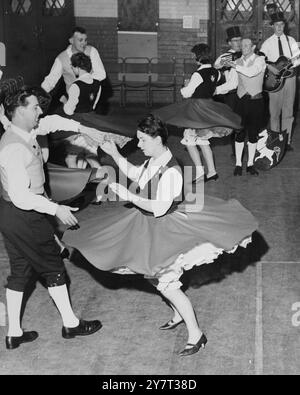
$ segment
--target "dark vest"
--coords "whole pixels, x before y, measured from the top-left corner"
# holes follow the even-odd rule
[[[196,72],[202,77],[203,81],[196,89],[192,97],[193,98],[200,98],[207,99],[212,98],[217,86],[218,86],[219,82],[218,81],[220,75],[219,71],[212,67],[208,68],[205,68],[200,70]]]
[[[75,110],[75,113],[85,113],[93,111],[93,107],[96,100],[100,88],[101,82],[97,80],[94,79],[92,84],[88,84],[82,81],[77,81],[73,82],[78,86],[80,91],[79,100]]]
[[[182,174],[181,169],[176,159],[173,156],[169,162],[168,162],[166,166],[160,168],[160,169],[151,180],[147,183],[143,189],[139,188],[138,182],[133,182],[130,186],[130,191],[138,195],[142,198],[151,200],[155,200],[157,192],[159,182],[162,176],[169,168],[174,167]],[[177,210],[178,205],[183,201],[176,201],[174,200],[170,208],[164,215],[169,214]],[[153,213],[144,210],[140,208],[136,207],[138,209],[146,216],[154,216]],[[147,169],[149,165],[150,159],[145,164],[142,172],[139,179],[141,179],[142,176]]]

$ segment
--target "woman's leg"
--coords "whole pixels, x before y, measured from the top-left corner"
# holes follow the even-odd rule
[[[196,174],[194,180],[194,181],[200,178],[200,177],[204,175],[204,170],[201,159],[196,143],[196,131],[193,129],[185,129],[181,143],[186,146],[186,147],[191,158],[196,168]]]
[[[209,143],[204,145],[202,145],[201,143],[200,148],[204,157],[207,167],[207,176],[208,178],[213,176],[217,173],[216,171],[213,154],[210,146]]]
[[[187,148],[189,154],[196,168],[196,172],[195,179],[197,179],[204,175],[204,171],[202,163],[200,156],[200,154],[196,145],[194,146],[189,145]]]
[[[188,343],[192,344],[196,344],[202,336],[202,333],[198,325],[194,310],[190,301],[189,298],[185,295],[181,289],[176,289],[174,290],[161,291],[162,295],[170,302],[173,307],[174,305],[174,310],[182,317],[186,324],[188,332]]]
[[[77,155],[69,154],[67,154],[65,158],[65,162],[68,168],[77,168]]]

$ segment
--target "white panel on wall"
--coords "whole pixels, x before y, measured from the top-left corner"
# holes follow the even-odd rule
[[[209,19],[209,0],[159,0],[159,6],[160,18],[165,19],[181,19],[185,16],[191,15],[195,18],[196,17],[200,19]]]
[[[0,42],[0,66],[6,66],[6,49],[4,44]]]
[[[74,5],[75,17],[109,17],[118,18],[118,0],[75,0]]]

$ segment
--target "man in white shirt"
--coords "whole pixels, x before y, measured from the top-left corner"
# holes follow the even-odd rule
[[[242,37],[239,26],[234,26],[227,29],[227,41],[230,47],[228,51],[220,56],[215,62],[214,67],[222,71],[225,78],[225,83],[217,87],[216,94],[219,95],[223,95],[224,102],[231,107],[234,112],[236,105],[237,98],[236,93],[238,82],[237,74],[233,70],[232,68],[228,68],[224,67],[227,60],[234,60],[242,56],[241,49]]]
[[[291,151],[292,149],[291,144],[293,123],[294,121],[294,105],[296,90],[296,75],[290,78],[287,78],[282,89],[277,92],[270,92],[269,95],[270,125],[272,131],[280,133],[279,132],[287,130],[288,134],[288,141],[287,150]],[[298,46],[294,38],[289,36],[284,33],[286,24],[285,18],[283,12],[278,12],[271,15],[271,22],[274,32],[275,33],[262,44],[261,51],[266,57],[268,62],[276,62],[280,56],[284,56],[289,59],[290,59],[300,54]],[[299,65],[299,60],[294,62],[294,67]],[[274,65],[268,65],[269,68],[274,71]]]
[[[42,112],[35,91],[31,89],[21,89],[14,95],[6,99],[6,109],[11,119],[11,124],[0,140],[0,179],[2,190],[2,195],[0,199],[0,229],[9,258],[11,273],[7,280],[6,295],[9,326],[6,338],[6,348],[10,350],[19,347],[22,343],[34,341],[39,335],[36,331],[24,332],[21,327],[20,316],[23,294],[34,273],[36,273],[45,279],[49,293],[56,305],[61,315],[63,323],[62,336],[67,339],[77,336],[89,335],[99,330],[102,326],[99,320],[89,321],[79,320],[75,315],[71,306],[66,285],[66,273],[63,261],[60,256],[60,249],[54,239],[54,231],[47,216],[55,216],[64,224],[71,227],[78,226],[78,222],[73,213],[77,209],[57,204],[49,200],[45,195],[44,187],[45,177],[43,169],[43,157],[41,149],[36,139],[38,134],[43,135],[59,130],[70,130],[84,133],[85,128],[77,122],[56,116],[47,117],[39,123],[39,117]]]
[[[237,102],[237,94],[238,78],[237,74],[234,69],[225,67],[224,66],[227,59],[233,60],[238,59],[242,55],[241,51],[242,35],[239,26],[234,26],[226,29],[227,37],[227,41],[230,48],[227,52],[221,55],[215,62],[214,67],[221,71],[225,79],[225,82],[217,87],[215,94],[217,95],[216,100],[226,103],[234,112],[236,110]],[[232,147],[232,157],[236,156],[235,155],[235,146],[234,141],[235,133],[232,133],[231,137]]]
[[[66,92],[68,93],[70,87],[76,79],[76,76],[71,65],[71,58],[73,54],[80,52],[84,53],[91,58],[92,66],[92,77],[97,80],[102,81],[106,78],[106,73],[101,59],[97,49],[87,44],[87,34],[85,29],[80,27],[75,27],[71,38],[70,39],[70,46],[66,50],[59,54],[55,60],[50,72],[45,78],[41,85],[46,92],[53,91],[59,80],[63,75],[66,87]]]
[[[248,155],[247,172],[251,175],[259,175],[254,166],[254,159],[256,151],[258,136],[263,127],[264,115],[264,100],[262,96],[264,76],[266,66],[264,57],[256,55],[254,51],[256,47],[253,43],[251,39],[243,39],[242,44],[242,57],[234,62],[226,62],[238,73],[238,86],[237,93],[238,99],[236,111],[242,118],[243,131],[236,134],[235,150],[236,152],[236,166],[234,172],[235,176],[242,176],[242,156],[246,139],[248,139]]]

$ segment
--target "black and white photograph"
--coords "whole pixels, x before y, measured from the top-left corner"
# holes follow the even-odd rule
[[[0,0],[0,376],[94,376],[88,387],[97,391],[181,390],[194,392],[202,390],[201,376],[267,376],[300,374],[300,94],[300,2],[293,0]]]

